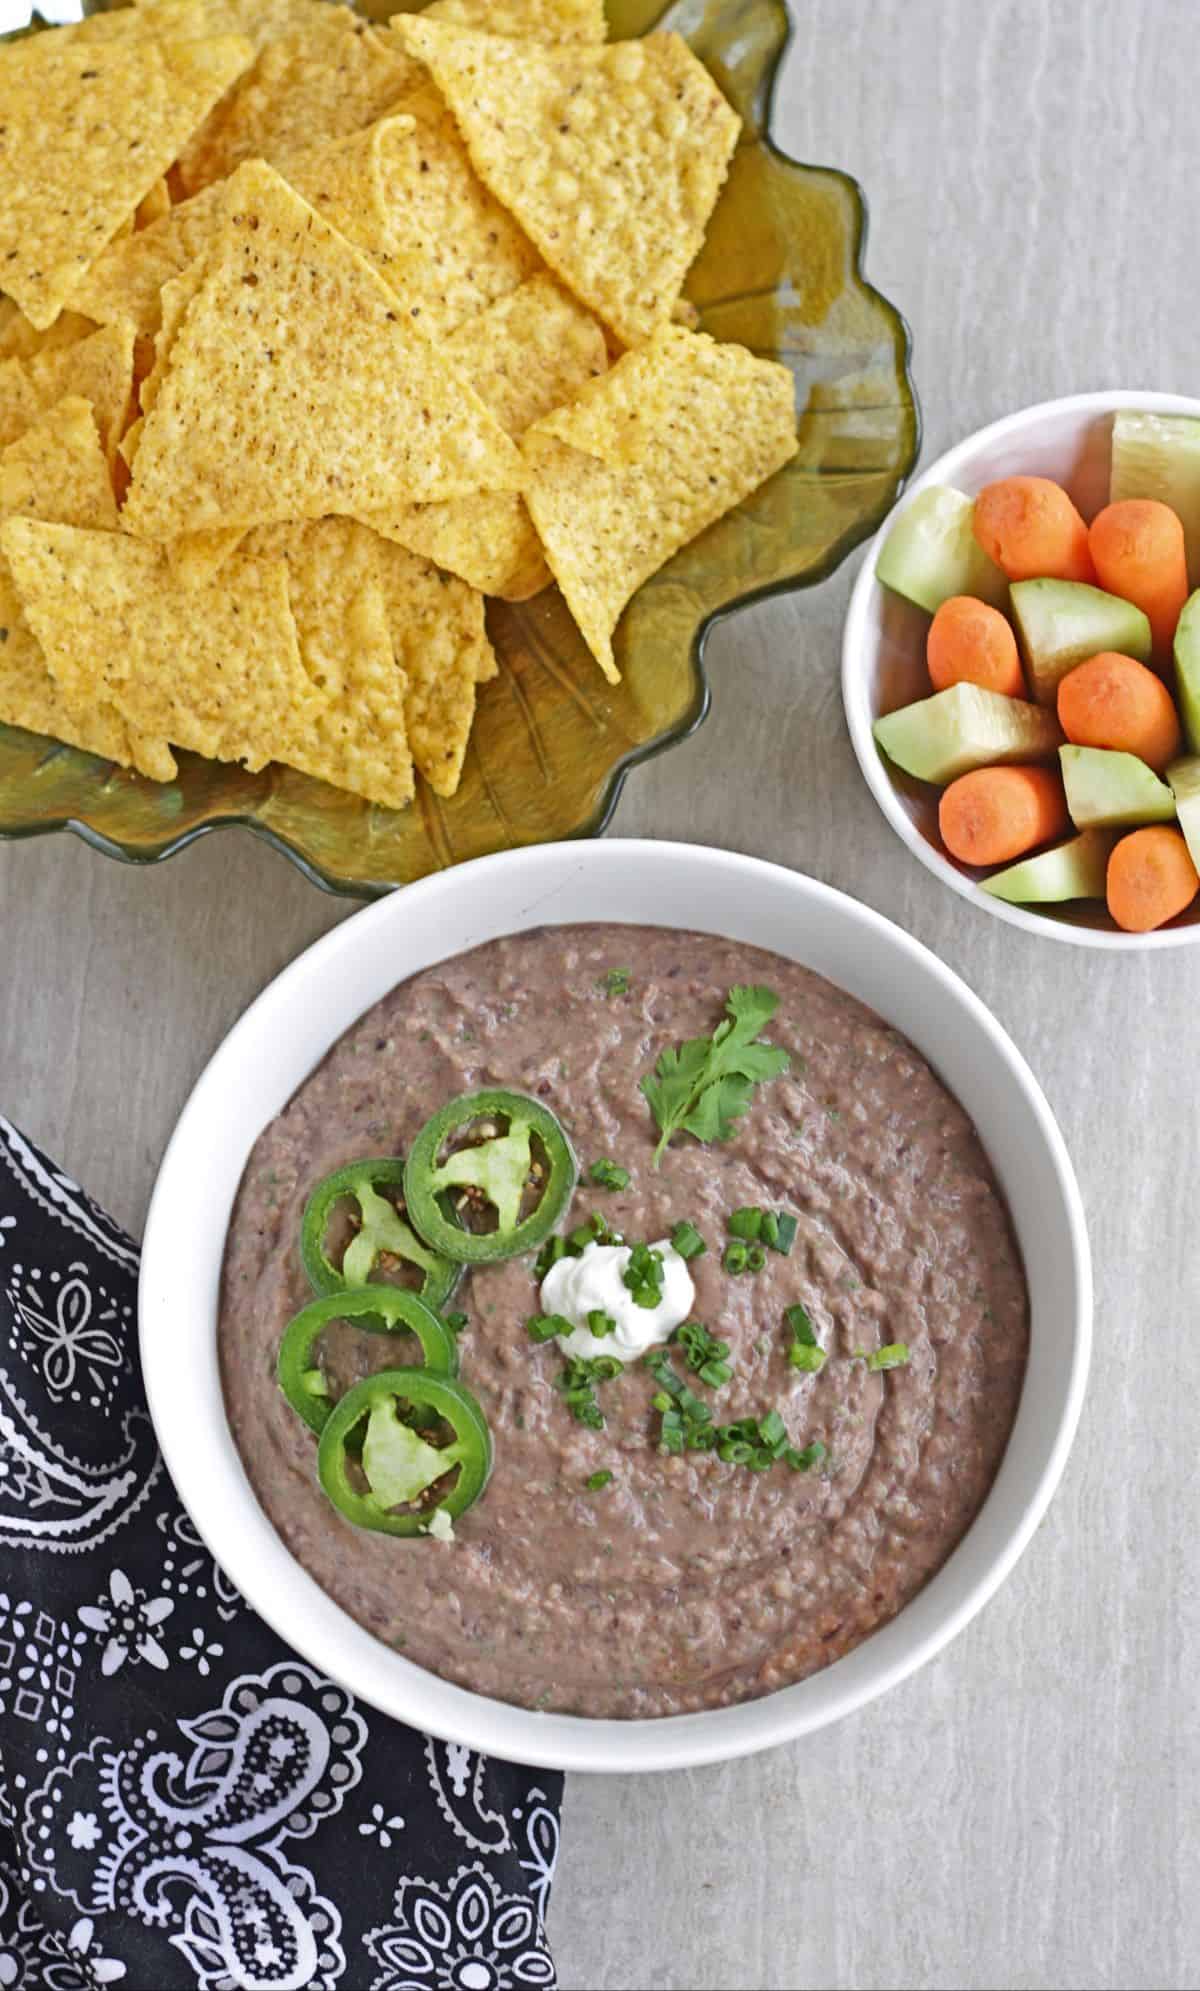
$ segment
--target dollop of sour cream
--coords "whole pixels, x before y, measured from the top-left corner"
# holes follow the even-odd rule
[[[611,1356],[630,1364],[652,1346],[666,1342],[675,1328],[690,1317],[696,1291],[685,1261],[665,1239],[649,1247],[663,1256],[663,1282],[661,1298],[653,1309],[638,1305],[622,1277],[632,1255],[630,1246],[589,1242],[578,1256],[559,1259],[547,1272],[541,1286],[541,1302],[544,1313],[560,1315],[572,1323],[572,1334],[558,1336],[558,1345],[566,1354],[583,1358]],[[600,1309],[616,1322],[615,1333],[601,1337],[594,1336],[587,1325],[588,1312]]]

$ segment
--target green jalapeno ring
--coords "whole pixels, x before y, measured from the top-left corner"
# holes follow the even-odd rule
[[[323,1492],[344,1518],[363,1529],[409,1537],[426,1534],[435,1515],[444,1512],[452,1521],[468,1509],[485,1489],[492,1466],[491,1435],[478,1401],[457,1380],[415,1368],[381,1371],[359,1382],[338,1401],[323,1428],[318,1449],[318,1473]],[[369,1422],[359,1462],[364,1468],[370,1457],[371,1422],[376,1415],[395,1418],[395,1401],[399,1398],[416,1408],[428,1408],[450,1424],[455,1437],[445,1448],[426,1447],[427,1452],[439,1451],[447,1472],[457,1465],[456,1483],[435,1507],[422,1511],[390,1512],[375,1495],[360,1493],[349,1480],[350,1447],[364,1418]],[[415,1452],[426,1443],[414,1430],[410,1439]]]
[[[414,1293],[397,1288],[372,1286],[325,1295],[311,1302],[291,1320],[281,1339],[277,1360],[277,1382],[289,1404],[313,1431],[320,1435],[335,1408],[319,1386],[324,1380],[313,1360],[313,1348],[320,1335],[332,1320],[353,1319],[366,1333],[394,1334],[407,1330],[415,1334],[422,1348],[424,1369],[453,1377],[459,1369],[456,1339],[439,1317]]]
[[[460,1275],[460,1267],[425,1244],[389,1199],[379,1193],[379,1184],[403,1185],[405,1168],[403,1157],[368,1158],[345,1165],[319,1182],[308,1198],[302,1218],[300,1247],[303,1264],[315,1292],[322,1295],[366,1286],[381,1254],[388,1252],[415,1265],[424,1274],[419,1298],[438,1311],[450,1297]],[[357,1203],[361,1225],[345,1250],[341,1269],[333,1264],[324,1245],[329,1216],[337,1201],[345,1196]]]
[[[567,1134],[553,1113],[535,1099],[507,1090],[493,1088],[453,1099],[425,1123],[410,1148],[404,1176],[405,1200],[410,1220],[433,1251],[466,1264],[493,1263],[534,1249],[549,1235],[566,1208],[576,1183],[579,1168]],[[458,1186],[477,1189],[496,1209],[497,1229],[491,1232],[469,1232],[446,1211],[448,1195]],[[437,1160],[445,1141],[472,1121],[494,1115],[507,1121],[507,1132],[452,1152],[442,1164]],[[525,1220],[518,1214],[532,1164],[530,1138],[536,1136],[543,1148],[549,1170],[537,1206]]]

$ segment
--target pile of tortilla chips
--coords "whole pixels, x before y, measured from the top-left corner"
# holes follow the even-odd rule
[[[481,684],[496,674],[484,597],[523,600],[556,581],[599,666],[616,681],[613,633],[631,594],[675,552],[777,470],[796,450],[793,387],[787,370],[689,329],[681,294],[736,145],[738,118],[678,35],[606,44],[602,0],[445,0],[374,26],[329,0],[137,0],[137,4],[8,44],[0,56],[0,716],[165,781],[176,775],[175,747],[256,769],[276,760],[390,808],[410,802],[418,773],[441,796],[457,790]]]

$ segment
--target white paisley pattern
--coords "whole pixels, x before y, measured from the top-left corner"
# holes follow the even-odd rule
[[[518,1987],[546,1987],[554,1984],[554,1973],[536,1910],[526,1896],[505,1893],[480,1862],[461,1868],[445,1886],[421,1879],[402,1879],[395,1892],[395,1922],[366,1932],[364,1945],[380,1969],[368,1991],[499,1991],[518,1991]]]
[[[286,1856],[286,1842],[308,1838],[336,1811],[359,1778],[366,1727],[348,1695],[297,1661],[284,1661],[264,1675],[232,1681],[219,1708],[176,1726],[192,1747],[186,1758],[149,1734],[129,1749],[114,1749],[103,1737],[52,1774],[28,1800],[24,1830],[34,1874],[86,1916],[131,1915],[151,1927],[173,1926],[180,1891],[187,1902],[181,1925],[170,1936],[209,1991],[326,1991],[344,1971],[339,1911],[318,1893],[312,1873]],[[71,1821],[85,1816],[99,1821],[98,1832],[71,1830]]]
[[[511,1848],[512,1838],[503,1815],[487,1806],[484,1795],[484,1783],[488,1765],[486,1757],[461,1745],[426,1737],[425,1747],[432,1789],[438,1808],[455,1833],[475,1851],[501,1853]]]

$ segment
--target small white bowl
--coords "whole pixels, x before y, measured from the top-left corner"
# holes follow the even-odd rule
[[[828,887],[771,864],[721,851],[659,842],[602,840],[502,853],[437,874],[368,908],[321,939],[263,991],[219,1048],[186,1104],[161,1167],[147,1223],[140,1284],[141,1352],[150,1407],[169,1473],[212,1553],[262,1616],[313,1664],[389,1714],[458,1743],[536,1765],[611,1772],[678,1768],[742,1755],[820,1728],[883,1692],[937,1653],[977,1612],[1012,1567],[1038,1524],[1062,1472],[1082,1404],[1091,1340],[1091,1271],[1085,1221],[1072,1165],[1043,1094],[1014,1045],[973,992],[935,956],[881,916]],[[344,1615],[291,1557],[256,1501],[227,1428],[218,1369],[216,1335],[220,1276],[229,1216],[251,1145],[337,1038],[400,979],[498,935],[572,921],[617,921],[691,928],[774,950],[815,969],[877,1010],[930,1058],[976,1122],[1008,1202],[1028,1277],[1032,1319],[1028,1371],[1014,1431],[992,1490],[968,1534],[942,1569],[898,1617],[824,1672],[763,1699],[708,1713],[636,1722],[535,1713],[475,1695],[415,1666]]]
[[[1089,900],[1035,909],[1008,904],[980,890],[980,874],[956,863],[941,846],[937,824],[939,790],[905,776],[884,760],[871,731],[878,716],[932,693],[924,659],[929,616],[879,584],[874,576],[878,554],[894,521],[922,490],[933,484],[949,485],[972,495],[991,481],[1015,474],[1042,475],[1064,484],[1088,520],[1108,502],[1110,441],[1113,415],[1123,409],[1200,416],[1200,399],[1142,391],[1108,391],[1067,397],[1021,410],[973,434],[939,458],[915,481],[871,544],[853,590],[844,630],[842,660],[843,701],[852,743],[863,774],[883,814],[906,846],[938,879],[979,908],[1025,931],[1066,942],[1113,950],[1175,947],[1200,942],[1200,899],[1175,924],[1148,934],[1127,934],[1116,928],[1103,905]]]

